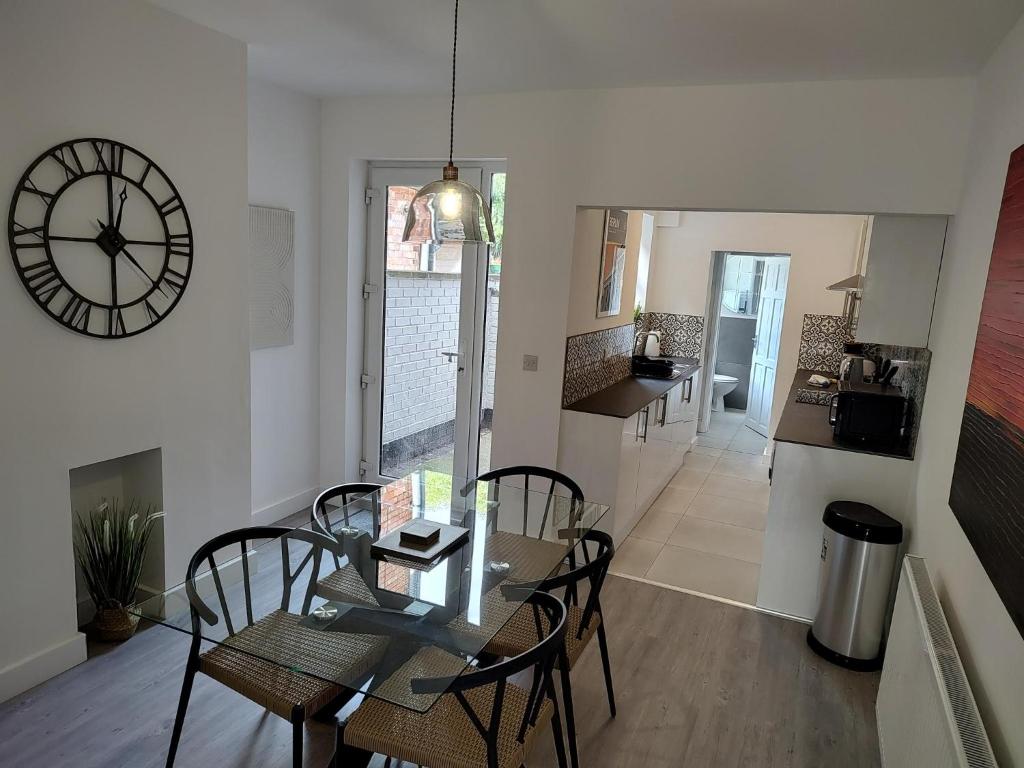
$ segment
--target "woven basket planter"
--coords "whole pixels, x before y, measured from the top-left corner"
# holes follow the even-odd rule
[[[92,623],[93,633],[96,639],[105,642],[117,642],[129,639],[135,634],[139,621],[139,617],[129,612],[127,608],[106,608],[98,609]]]

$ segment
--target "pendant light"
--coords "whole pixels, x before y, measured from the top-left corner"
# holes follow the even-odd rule
[[[455,0],[449,147],[449,161],[442,173],[442,179],[428,184],[419,190],[411,202],[408,211],[402,241],[440,245],[446,243],[485,244],[495,241],[490,211],[479,190],[467,183],[459,180],[458,169],[453,162],[456,64],[459,0]]]

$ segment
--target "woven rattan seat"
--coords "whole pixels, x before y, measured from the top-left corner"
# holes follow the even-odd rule
[[[287,666],[315,671],[324,678],[347,682],[366,674],[383,653],[384,645],[380,639],[368,636],[319,631],[299,625],[300,616],[278,610],[245,628],[199,657],[199,670],[285,719],[292,719],[294,707],[302,707],[306,712],[315,713],[342,693],[342,688],[321,678],[290,671]]]
[[[366,699],[346,723],[343,741],[351,746],[432,768],[479,768],[488,764],[485,742],[454,695],[445,693],[428,712],[422,714],[376,699]],[[524,763],[537,731],[551,720],[553,709],[550,701],[544,699],[535,726],[527,728],[522,744],[516,739],[528,700],[528,691],[510,683],[506,686],[498,737],[499,768],[517,768]],[[465,667],[464,661],[436,648],[426,648],[421,650],[391,677],[386,685],[402,686],[404,681],[427,676],[451,674],[453,669]],[[485,725],[489,724],[496,688],[493,684],[465,691],[465,696]]]
[[[489,653],[499,656],[514,656],[535,645],[538,639],[536,625],[532,609],[527,606],[522,606],[488,644],[485,650]],[[578,635],[582,622],[584,610],[578,606],[568,606],[567,619],[566,646],[570,667],[574,666],[585,648],[596,632],[601,620],[600,614],[593,613],[588,627],[581,636]]]
[[[375,598],[356,568],[350,564],[346,564],[318,582],[317,589],[317,594],[329,600],[363,604],[378,607],[379,603]]]
[[[562,543],[529,538],[513,533],[498,531],[488,536],[485,543],[485,562],[494,561],[509,563],[510,567],[507,577],[507,581],[532,581],[546,578],[558,567],[566,553],[567,547],[565,542]]]

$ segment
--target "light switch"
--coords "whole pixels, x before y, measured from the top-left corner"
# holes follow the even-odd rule
[[[523,370],[526,371],[536,372],[538,369],[538,356],[536,355],[525,354],[523,357]]]

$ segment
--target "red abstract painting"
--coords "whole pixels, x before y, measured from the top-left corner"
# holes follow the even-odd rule
[[[950,495],[950,505],[1019,630],[1024,634],[1024,145],[1012,153],[999,214],[980,319]]]

